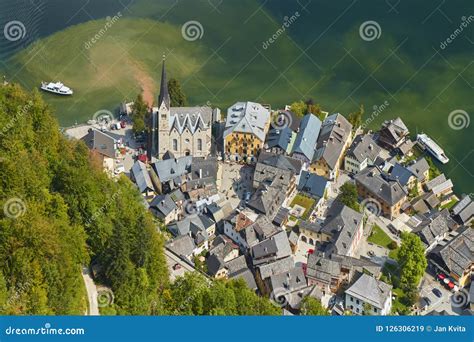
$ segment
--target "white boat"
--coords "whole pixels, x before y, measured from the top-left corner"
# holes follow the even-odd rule
[[[63,84],[64,83],[58,82],[41,82],[41,86],[40,88],[45,91],[61,95],[71,95],[73,94],[73,90]]]
[[[417,136],[417,140],[422,147],[424,148],[439,161],[444,164],[448,163],[449,159],[446,155],[443,149],[433,140],[428,136],[425,134],[418,134]]]

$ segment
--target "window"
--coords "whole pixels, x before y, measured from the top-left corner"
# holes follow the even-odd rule
[[[353,297],[351,295],[350,299],[351,303],[353,301]]]
[[[375,313],[377,312],[377,308],[374,307],[373,309]]]
[[[360,302],[357,298],[356,303],[356,304],[360,304]]]
[[[178,143],[177,139],[173,139],[173,150],[176,151],[178,150]]]
[[[191,143],[190,142],[190,141],[187,137],[185,140],[186,145],[187,144]]]
[[[359,308],[356,308],[356,312],[359,313],[360,312]]]
[[[202,151],[202,139],[198,138],[200,139],[197,139],[197,147],[198,151]]]

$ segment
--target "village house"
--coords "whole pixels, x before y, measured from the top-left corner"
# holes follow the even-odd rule
[[[259,216],[258,214],[250,210],[244,210],[246,211],[241,211],[225,220],[223,224],[223,233],[227,236],[240,246],[244,250],[249,248],[258,243],[258,239],[253,224]]]
[[[343,159],[344,154],[352,139],[352,126],[343,115],[337,113],[329,116],[323,121],[317,142],[316,151],[311,162],[310,171],[313,172],[330,180],[336,179]]]
[[[329,293],[337,293],[343,287],[348,285],[353,279],[358,277],[363,274],[367,274],[373,276],[378,279],[381,274],[382,266],[375,263],[369,260],[361,258],[361,259],[346,256],[334,255],[330,258],[319,253],[308,254],[307,266],[307,270],[306,274],[308,279],[308,284],[317,286],[324,294]]]
[[[231,106],[228,110],[223,138],[224,140],[224,149],[226,158],[234,161],[255,162],[261,149],[264,147],[265,140],[270,124],[270,113],[268,109],[264,108],[261,104],[252,102],[238,102]]]
[[[471,281],[471,275],[474,269],[474,230],[469,227],[465,227],[457,230],[447,242],[443,241],[431,250],[431,251],[428,255],[429,266],[437,272],[442,272],[449,276],[461,288],[467,286]]]
[[[407,192],[399,182],[390,178],[387,174],[383,172],[377,167],[369,167],[357,174],[354,178],[356,182],[357,189],[359,196],[365,199],[373,199],[380,204],[380,209],[384,215],[391,219],[397,217],[400,213],[400,209],[407,199]]]
[[[266,142],[264,146],[265,151],[277,154],[289,155],[293,149],[294,142],[295,142],[300,122],[300,120],[293,112],[286,110],[280,110],[272,115],[272,122],[274,122],[268,133]]]
[[[452,214],[454,219],[458,224],[462,225],[469,226],[474,219],[474,202],[469,195],[465,195],[462,200],[455,204],[452,209]]]
[[[290,247],[287,235],[285,231],[282,231],[274,235],[269,238],[262,241],[250,248],[250,253],[254,266],[278,260],[287,257],[291,255],[291,247]]]
[[[315,153],[317,141],[322,124],[319,118],[312,114],[308,113],[302,118],[297,134],[297,136],[293,145],[292,156],[293,157],[300,160],[307,166],[312,162]]]
[[[258,189],[264,187],[276,187],[284,192],[283,194],[285,198],[290,197],[296,187],[297,178],[301,169],[301,163],[299,160],[281,155],[275,155],[262,152],[256,165],[253,177],[253,188]]]
[[[330,243],[325,252],[327,256],[334,254],[345,256],[354,256],[363,236],[364,225],[363,214],[360,213],[336,201],[329,209],[325,220],[320,231],[321,241],[329,241]]]
[[[354,140],[348,150],[345,157],[344,162],[344,170],[350,173],[356,174],[361,171],[365,169],[366,167],[374,165],[375,161],[380,154],[382,150],[376,143],[372,135],[358,135]]]
[[[399,117],[394,120],[385,121],[382,125],[381,129],[378,133],[378,143],[384,148],[390,151],[394,150],[398,148],[405,142],[409,135],[409,131],[407,127],[403,121]]]
[[[119,147],[119,140],[113,137],[109,134],[95,129],[90,128],[85,136],[81,138],[81,139],[91,151],[97,152],[98,155],[102,160],[103,167],[107,172],[112,173],[114,172],[115,164],[115,158],[117,158],[119,154],[118,145]]]
[[[426,192],[431,192],[438,197],[440,201],[440,205],[444,205],[450,201],[453,193],[453,184],[451,180],[446,178],[444,174],[442,174],[437,177],[425,183],[424,187]]]
[[[170,194],[161,194],[153,198],[149,205],[149,210],[157,217],[162,220],[165,225],[170,224],[170,223],[178,220],[180,216],[181,210],[180,206],[174,201]]]
[[[355,314],[362,315],[360,314],[379,315],[390,315],[392,304],[392,286],[385,283],[367,274],[362,274],[360,278],[345,291],[345,308]]]
[[[192,156],[187,156],[176,158],[172,155],[168,153],[168,158],[154,162],[150,172],[150,176],[155,188],[159,194],[165,194],[181,187],[185,183],[187,174],[192,163]]]
[[[136,184],[138,189],[143,196],[147,199],[149,199],[156,195],[154,187],[146,165],[142,161],[137,160],[132,167],[130,171],[130,177],[132,181]]]
[[[440,212],[436,212],[428,216],[426,220],[422,221],[412,232],[419,236],[424,246],[427,253],[437,245],[438,243],[447,238],[449,232],[457,227],[457,225],[452,219],[447,209]]]
[[[173,153],[177,158],[185,156],[206,157],[211,154],[212,132],[212,125],[220,120],[220,112],[218,108],[213,109],[208,106],[186,107],[171,107],[170,95],[169,94],[165,66],[165,62],[163,59],[160,92],[158,99],[158,107],[153,107],[150,114],[150,118],[148,130],[148,146],[147,151],[149,161],[154,157],[160,159],[169,151]]]
[[[323,206],[330,184],[328,180],[323,177],[307,171],[302,171],[300,179],[297,188],[298,192],[315,200],[313,211],[318,216],[322,215]]]
[[[189,235],[193,238],[195,246],[195,254],[199,254],[205,250],[209,250],[209,243],[214,239],[216,230],[215,222],[206,216],[201,214],[195,214],[186,216],[181,220],[169,225],[168,226],[168,230],[176,237],[185,235]]]

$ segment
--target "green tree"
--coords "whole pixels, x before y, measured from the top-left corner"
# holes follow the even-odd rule
[[[360,207],[358,201],[357,202],[358,197],[357,190],[356,186],[352,183],[350,182],[345,182],[340,188],[340,193],[338,197],[338,200],[345,205],[357,211],[360,211]]]
[[[142,94],[138,94],[136,99],[133,104],[132,109],[132,115],[133,131],[135,134],[145,131],[146,127],[145,123],[148,119],[148,114],[149,110],[147,105],[144,100]]]
[[[425,249],[419,237],[415,234],[403,232],[401,236],[401,244],[397,258],[401,269],[400,276],[400,286],[406,291],[415,291],[424,273],[427,266],[427,261],[425,255]]]
[[[362,120],[364,112],[364,106],[361,104],[358,111],[350,113],[348,116],[348,121],[352,124],[353,128],[354,130],[362,125]]]
[[[307,296],[302,300],[301,307],[301,314],[304,315],[322,316],[329,315],[328,310],[324,308],[319,300],[315,298]]]
[[[290,111],[294,113],[296,116],[300,117],[304,116],[307,112],[307,104],[303,101],[298,101],[293,103],[292,103],[290,107]]]
[[[372,306],[368,303],[364,303],[363,305],[363,309],[362,314],[366,316],[368,316],[372,315]]]
[[[178,80],[174,78],[170,78],[168,82],[168,89],[170,97],[171,106],[174,107],[183,107],[187,105],[187,100],[185,95]]]

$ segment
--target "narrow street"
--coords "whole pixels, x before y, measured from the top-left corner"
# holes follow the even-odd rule
[[[97,289],[95,284],[93,281],[92,277],[90,276],[90,272],[88,267],[83,267],[82,277],[83,277],[86,288],[89,306],[88,312],[85,315],[96,316],[100,315],[98,307],[98,300],[97,302],[98,294]]]

